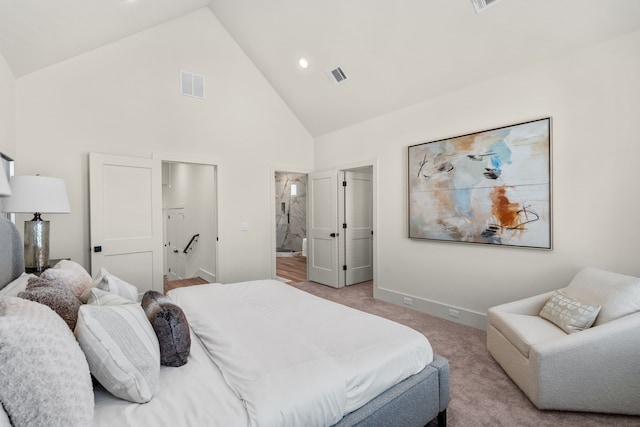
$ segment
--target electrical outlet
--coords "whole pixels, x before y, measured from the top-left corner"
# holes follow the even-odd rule
[[[448,312],[450,317],[459,318],[460,314],[459,311],[451,308],[449,308]]]
[[[408,297],[404,297],[403,299],[403,303],[406,305],[412,305],[412,299]]]

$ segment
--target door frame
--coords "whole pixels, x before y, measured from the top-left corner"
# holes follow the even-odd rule
[[[277,165],[271,165],[269,173],[270,179],[269,179],[271,203],[270,221],[271,225],[271,278],[276,280],[276,223],[275,180],[275,171],[310,174],[315,171],[326,170],[330,168],[336,171],[350,170],[371,167],[372,169],[372,185],[373,225],[374,230],[372,243],[373,247],[373,289],[375,297],[378,280],[378,252],[377,248],[378,240],[378,235],[377,230],[379,230],[378,221],[378,157],[370,159],[322,168],[311,171],[303,168]],[[308,216],[307,211],[307,230],[309,229]]]
[[[214,167],[215,175],[214,189],[215,193],[215,208],[216,216],[214,224],[216,233],[215,248],[215,271],[213,272],[216,282],[222,282],[222,269],[219,262],[221,245],[220,240],[221,231],[220,226],[222,222],[220,209],[222,196],[220,192],[221,184],[221,171],[222,167],[220,162],[206,156],[194,156],[177,153],[157,152],[152,152],[152,159],[159,161],[161,165],[164,162],[203,165]],[[165,266],[163,264],[163,272]]]

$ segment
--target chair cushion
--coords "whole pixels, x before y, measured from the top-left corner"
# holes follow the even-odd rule
[[[564,292],[567,295],[594,305],[601,305],[601,310],[595,321],[594,326],[600,325],[630,314],[640,311],[640,278],[625,275],[594,268],[585,268],[578,272]]]
[[[489,323],[498,330],[524,357],[528,358],[532,346],[544,342],[567,336],[565,332],[554,324],[536,315],[527,315],[490,310],[489,315]]]
[[[545,305],[540,312],[540,317],[550,321],[558,326],[568,333],[573,333],[581,331],[590,327],[594,322],[601,308],[599,305],[592,305],[571,297],[564,294],[562,290],[554,292],[549,300]]]

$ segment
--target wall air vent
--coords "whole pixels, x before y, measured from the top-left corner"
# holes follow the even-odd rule
[[[347,79],[347,77],[343,70],[340,66],[336,66],[336,67],[328,71],[327,70],[327,74],[332,83],[336,86],[341,84],[345,82]]]
[[[180,76],[180,94],[187,96],[203,99],[205,98],[205,80],[204,76],[189,72],[185,71],[181,71]]]
[[[503,0],[471,0],[471,1],[475,8],[477,14],[484,11],[490,7],[493,6]]]

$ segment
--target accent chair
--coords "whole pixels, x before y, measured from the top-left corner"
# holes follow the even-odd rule
[[[569,285],[565,288],[494,307],[488,311],[487,340],[488,350],[509,376],[539,409],[579,411],[640,415],[640,278],[620,274],[594,268],[585,268],[576,274]]]

